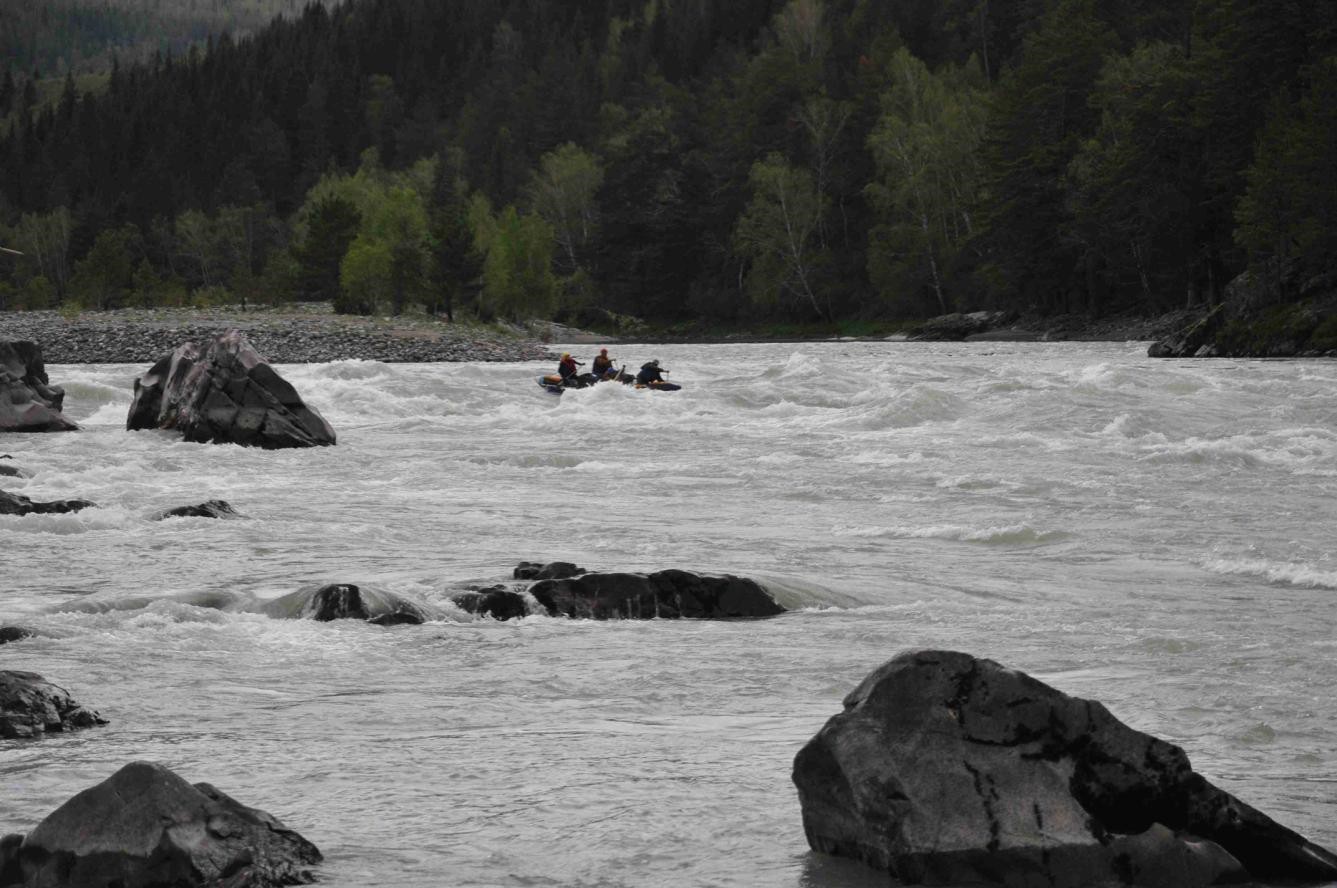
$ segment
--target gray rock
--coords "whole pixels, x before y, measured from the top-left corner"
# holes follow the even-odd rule
[[[63,389],[49,384],[49,378],[45,370],[40,348],[33,342],[0,340],[0,432],[44,432],[77,430],[78,426],[61,413],[64,395]]]
[[[19,641],[27,638],[34,637],[37,633],[30,629],[18,626],[0,626],[0,644],[4,644]]]
[[[197,505],[177,507],[159,512],[154,516],[152,520],[163,520],[176,517],[196,517],[222,519],[230,519],[244,517],[225,501],[214,499]]]
[[[522,618],[528,615],[528,608],[524,595],[500,585],[480,589],[470,590],[454,594],[450,597],[460,608],[470,613],[488,616],[498,620],[504,620]]]
[[[567,579],[538,581],[530,590],[531,595],[552,615],[592,619],[701,618],[706,619],[765,617],[777,615],[785,611],[762,586],[752,580],[728,575],[718,576],[702,575],[680,570],[667,570],[648,574],[620,573],[589,573]]]
[[[392,593],[361,589],[353,584],[341,583],[303,589],[268,602],[261,608],[262,612],[275,617],[305,619],[326,622],[341,619],[358,619],[379,625],[420,624],[435,618],[436,614],[423,605]]]
[[[161,764],[133,761],[99,784],[77,794],[45,819],[18,844],[11,835],[0,842],[0,888],[106,888],[110,886],[244,888],[267,888],[314,882],[309,867],[323,859],[317,847],[267,813],[242,804],[207,783],[190,784]]]
[[[335,443],[334,432],[320,414],[306,406],[294,389],[259,355],[239,330],[231,330],[208,343],[203,349],[189,341],[158,360],[149,371],[136,381],[126,428],[131,430],[159,428],[179,430],[188,441],[207,443],[233,443],[270,449],[330,445]]]
[[[990,884],[1068,888],[1104,883],[1191,888],[1247,877],[1260,880],[1325,881],[1337,879],[1337,858],[1219,789],[1194,772],[1182,749],[1123,725],[1097,702],[1070,697],[1024,674],[960,652],[918,651],[901,654],[869,675],[844,701],[844,706],[796,756],[793,773],[809,845],[816,851],[859,859],[906,882]]]
[[[40,674],[18,671],[0,670],[0,738],[11,739],[37,738],[46,733],[60,732],[106,724],[96,712],[86,709],[71,698],[66,690],[47,681]]]
[[[585,569],[568,562],[551,562],[544,564],[527,562],[520,562],[513,572],[513,578],[526,580],[565,579],[581,575],[586,573]]]
[[[1214,354],[1213,343],[1224,327],[1227,319],[1226,307],[1222,305],[1211,310],[1208,314],[1169,336],[1152,344],[1148,349],[1148,356],[1153,358],[1174,357],[1187,357]]]
[[[9,515],[17,515],[76,512],[86,508],[96,507],[95,503],[83,500],[73,500],[36,502],[25,496],[4,491],[0,491],[0,514]]]
[[[953,313],[932,318],[909,332],[908,339],[916,341],[963,341],[972,336],[978,336],[996,328],[1012,322],[1016,319],[1015,313],[1002,311],[979,311],[968,313]]]

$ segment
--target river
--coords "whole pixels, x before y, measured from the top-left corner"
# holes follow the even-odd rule
[[[736,886],[862,888],[887,884],[876,873],[808,852],[790,774],[793,756],[863,676],[898,652],[919,646],[965,650],[1029,672],[1067,692],[1100,700],[1128,724],[1181,745],[1207,778],[1320,844],[1337,847],[1337,652],[1333,600],[1337,593],[1337,362],[1147,359],[1145,343],[826,343],[613,347],[631,365],[659,357],[682,392],[645,392],[613,384],[553,397],[533,383],[548,365],[327,363],[278,367],[339,434],[337,447],[277,452],[183,443],[169,433],[123,431],[137,365],[49,365],[81,433],[0,437],[0,450],[34,475],[4,485],[33,499],[89,498],[102,507],[74,514],[0,517],[0,622],[36,627],[43,637],[0,647],[0,668],[36,670],[109,719],[109,726],[31,742],[0,742],[0,832],[25,832],[66,799],[133,759],[152,759],[274,814],[322,848],[321,883],[330,886]],[[281,620],[189,604],[205,591],[266,600],[314,583],[351,582],[441,604],[461,582],[504,580],[519,560],[569,560],[592,569],[727,571],[765,581],[793,611],[759,622],[591,622],[535,617],[504,623],[464,615],[416,627]],[[160,508],[226,499],[246,518],[150,520]]]

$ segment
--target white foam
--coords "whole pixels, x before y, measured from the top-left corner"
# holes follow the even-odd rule
[[[1223,575],[1251,577],[1263,579],[1270,583],[1304,588],[1337,589],[1337,571],[1321,570],[1311,565],[1279,562],[1255,559],[1210,559],[1203,562],[1201,566],[1210,572]]]

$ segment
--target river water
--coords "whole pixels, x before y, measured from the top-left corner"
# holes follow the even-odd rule
[[[617,346],[632,365],[658,356],[685,390],[663,394],[610,385],[553,397],[532,382],[548,365],[332,363],[278,368],[338,431],[336,448],[276,452],[183,443],[168,433],[122,431],[137,365],[49,366],[82,433],[0,437],[0,450],[35,474],[4,486],[36,499],[89,498],[102,507],[76,514],[0,518],[0,621],[39,628],[44,637],[0,647],[0,668],[36,670],[109,718],[110,726],[32,742],[0,742],[0,832],[25,831],[66,799],[132,759],[153,759],[276,815],[324,850],[321,883],[333,886],[750,886],[860,888],[887,883],[862,867],[809,853],[790,776],[792,757],[866,673],[905,648],[944,647],[984,655],[1104,704],[1127,723],[1181,745],[1209,779],[1317,842],[1337,847],[1337,653],[1333,601],[1337,593],[1337,363],[1313,361],[1150,361],[1142,344],[933,344],[836,342],[723,346]],[[518,561],[562,559],[594,569],[725,571],[763,579],[794,612],[759,622],[588,622],[536,617],[505,623],[458,614],[428,625],[384,628],[353,622],[319,624],[195,606],[202,592],[265,600],[314,583],[351,582],[438,603],[461,582],[503,580]],[[158,509],[225,498],[245,520],[149,520]]]

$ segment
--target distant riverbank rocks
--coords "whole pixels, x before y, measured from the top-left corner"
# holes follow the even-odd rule
[[[1020,672],[956,651],[915,651],[899,655],[872,673],[845,698],[844,706],[796,756],[793,772],[809,846],[820,852],[855,858],[908,883],[1072,887],[1109,883],[1184,888],[1242,880],[1321,882],[1337,880],[1337,858],[1196,775],[1182,749],[1123,725],[1099,703],[1068,696]]]
[[[263,359],[241,332],[233,329],[202,346],[189,342],[160,357],[148,372],[135,381],[134,396],[127,420],[128,430],[163,428],[179,430],[187,441],[202,443],[233,443],[270,449],[332,445],[336,435],[321,415],[305,404],[295,390]]]
[[[32,672],[0,670],[0,738],[15,739],[37,738],[47,733],[54,733],[107,724],[96,712],[87,709],[72,699],[66,690],[49,682],[40,675]],[[32,633],[20,629],[21,638]]]
[[[417,315],[394,318],[369,318],[334,314],[328,303],[299,303],[276,308],[154,309],[123,309],[82,313],[69,318],[56,311],[0,312],[0,338],[25,339],[40,344],[47,362],[55,364],[111,363],[149,363],[186,341],[207,341],[231,329],[241,329],[258,350],[274,363],[317,363],[341,360],[371,360],[387,362],[498,361],[513,362],[547,360],[550,354],[541,343],[483,326],[447,323],[441,319]]]
[[[1292,270],[1279,274],[1242,273],[1226,287],[1221,304],[1154,343],[1148,350],[1149,357],[1316,357],[1337,355],[1337,276],[1328,275],[1302,280]]]
[[[25,496],[0,490],[0,515],[15,515],[65,513],[76,512],[86,508],[96,507],[96,504],[85,500],[62,500],[43,502],[36,502]]]
[[[99,784],[75,795],[25,836],[11,835],[0,839],[0,888],[104,888],[108,886],[208,886],[214,888],[269,888],[314,882],[310,868],[323,858],[316,846],[266,812],[245,806],[206,782],[192,785],[161,764],[133,761]]]
[[[78,430],[78,426],[61,413],[64,396],[63,388],[50,385],[40,347],[32,341],[0,339],[0,432],[49,432]]]

